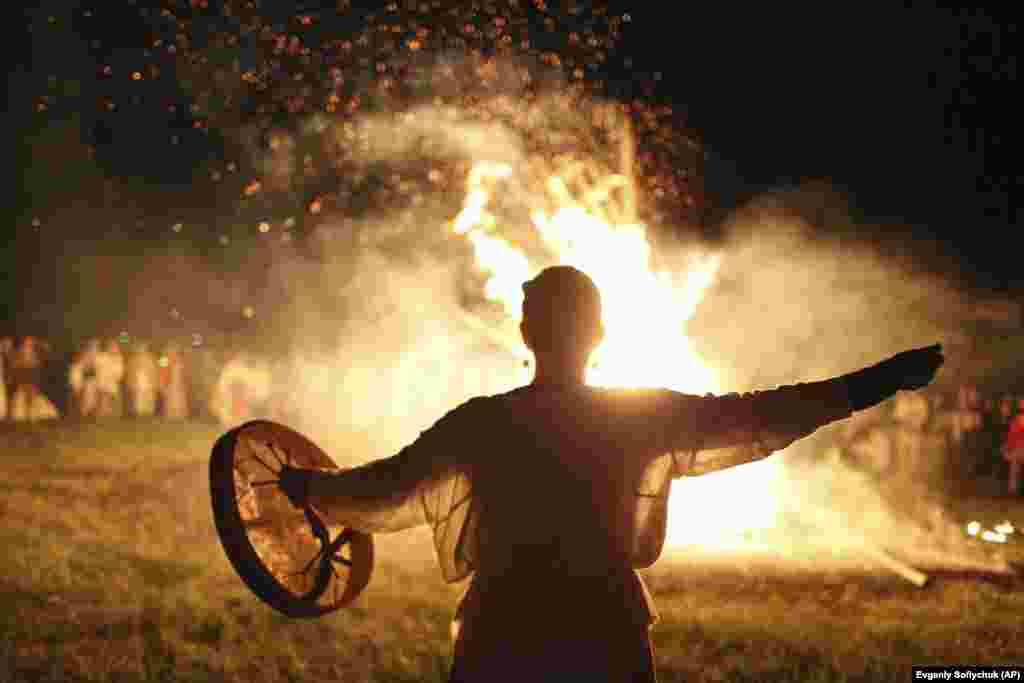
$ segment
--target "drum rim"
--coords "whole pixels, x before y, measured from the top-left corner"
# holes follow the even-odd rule
[[[351,545],[352,565],[341,597],[335,603],[326,605],[302,600],[284,587],[267,569],[248,537],[237,503],[234,480],[234,450],[238,439],[244,430],[256,427],[285,432],[311,446],[333,466],[333,461],[311,441],[300,433],[283,425],[265,420],[254,420],[234,428],[218,438],[213,447],[209,467],[210,492],[214,522],[222,546],[233,568],[246,585],[263,601],[286,616],[297,618],[312,618],[325,615],[349,604],[359,595],[369,582],[374,560],[373,536],[353,530]]]

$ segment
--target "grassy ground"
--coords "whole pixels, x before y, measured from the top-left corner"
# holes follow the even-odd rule
[[[371,585],[353,606],[316,621],[295,621],[279,616],[249,593],[230,568],[213,532],[206,475],[209,448],[219,432],[214,427],[150,422],[5,427],[0,432],[0,544],[6,555],[0,573],[0,681],[443,681],[449,660],[448,622],[461,587],[444,585],[430,555],[429,538],[417,531],[377,538],[378,562]],[[736,566],[726,568],[665,560],[647,575],[663,617],[654,634],[661,681],[906,681],[913,663],[1024,663],[1024,645],[1018,636],[1024,619],[1024,579],[993,581],[943,575],[921,590],[890,574],[772,571]],[[1024,522],[1024,504],[999,497],[961,501],[954,515],[993,524],[1007,517]],[[1010,543],[1006,550],[1011,559],[1024,560],[1024,548]]]

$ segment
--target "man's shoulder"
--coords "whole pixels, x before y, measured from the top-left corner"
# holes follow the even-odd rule
[[[582,386],[572,390],[571,394],[594,406],[605,406],[610,410],[642,410],[699,397],[681,393],[667,388],[635,387],[606,387]],[[467,400],[451,411],[448,415],[482,415],[495,410],[514,410],[516,403],[541,398],[536,388],[530,385],[526,385],[502,393],[476,396]]]
[[[502,412],[502,408],[507,404],[505,400],[512,391],[505,394],[473,396],[451,409],[438,419],[428,431],[430,433],[448,433],[453,431],[462,433],[486,430],[492,425]]]
[[[594,387],[592,395],[595,400],[605,404],[613,409],[617,408],[621,410],[643,410],[678,402],[682,400],[698,398],[666,388],[650,387]]]
[[[508,391],[495,394],[473,396],[450,411],[447,415],[472,415],[479,416],[492,411],[506,407],[518,400],[522,399],[526,396],[528,387],[520,387]]]
[[[481,414],[485,411],[492,409],[506,401],[516,390],[500,394],[490,395],[480,395],[469,398],[448,412],[444,418],[464,417]]]

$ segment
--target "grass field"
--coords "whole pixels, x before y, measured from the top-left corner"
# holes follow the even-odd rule
[[[220,432],[211,426],[126,421],[98,424],[3,425],[0,442],[3,477],[0,481],[0,546],[6,551],[0,574],[0,681],[443,681],[450,657],[449,620],[461,587],[443,584],[432,559],[428,536],[418,530],[377,538],[377,564],[373,580],[355,605],[318,620],[288,620],[260,603],[232,572],[213,531],[206,473],[210,446]],[[764,570],[664,560],[646,574],[663,616],[654,633],[661,681],[909,681],[912,664],[1024,663],[1024,580],[1013,577],[996,580],[942,574],[921,590],[889,573]],[[1024,520],[1024,503],[1002,498],[962,500],[952,515],[995,524],[1005,518]],[[1008,558],[1024,561],[1024,542],[1006,545]]]

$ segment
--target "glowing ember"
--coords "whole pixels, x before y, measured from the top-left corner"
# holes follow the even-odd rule
[[[989,530],[985,530],[982,534],[982,539],[986,541],[1000,543],[1005,543],[1007,539],[1005,535],[994,531]]]
[[[967,526],[967,533],[972,536],[979,537],[983,540],[995,543],[1006,543],[1009,535],[1013,533],[1015,529],[1009,521],[1005,521],[995,526],[993,530],[983,529],[981,524],[976,521],[972,521]]]
[[[547,198],[546,207],[531,210],[532,229],[553,256],[548,263],[533,263],[520,248],[495,233],[498,220],[487,210],[491,199],[516,172],[506,164],[484,162],[476,164],[468,175],[463,208],[450,225],[456,234],[464,235],[473,247],[478,266],[489,275],[484,291],[488,299],[500,304],[511,321],[521,317],[522,283],[536,275],[543,267],[559,264],[571,265],[587,273],[602,291],[605,339],[594,355],[586,382],[596,386],[660,386],[697,394],[722,391],[715,372],[698,357],[684,331],[720,266],[718,256],[697,255],[685,276],[653,271],[645,227],[632,216],[633,197],[629,193],[629,174],[589,173],[600,181],[579,191],[581,173],[572,179],[576,193],[559,174],[543,179],[538,205]],[[696,545],[716,549],[749,544],[742,534],[775,524],[779,511],[771,489],[782,471],[775,461],[765,461],[696,479],[676,481],[670,503],[667,545]],[[628,188],[618,207],[607,207],[614,202],[612,189]],[[521,344],[512,350],[526,361],[530,354]],[[616,223],[605,218],[613,214],[628,219]],[[600,207],[587,200],[595,197]]]

